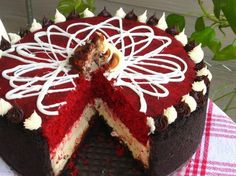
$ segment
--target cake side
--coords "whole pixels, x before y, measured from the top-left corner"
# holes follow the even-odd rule
[[[31,175],[39,176],[43,176],[41,175],[49,176],[53,174],[51,166],[51,162],[49,156],[48,144],[44,137],[42,137],[42,130],[30,131],[25,129],[18,124],[13,123],[6,119],[6,117],[0,117],[0,154],[6,163],[17,172],[25,176],[33,176]]]

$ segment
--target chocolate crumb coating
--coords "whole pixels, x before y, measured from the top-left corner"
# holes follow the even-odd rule
[[[189,51],[193,50],[193,47],[194,49],[197,45],[198,44],[194,41],[190,41],[189,43],[184,46],[185,51],[189,52]]]
[[[179,34],[179,30],[178,30],[177,26],[173,26],[168,28],[167,27],[166,32],[173,36],[178,35]]]
[[[53,24],[53,21],[49,19],[44,16],[42,20],[42,27],[44,28],[49,26]]]
[[[20,28],[20,31],[18,33],[20,36],[22,38],[31,32],[27,29],[25,28]]]
[[[0,48],[3,52],[4,51],[8,49],[11,48],[11,44],[2,36],[1,39]]]
[[[23,120],[23,118],[24,114],[22,109],[21,109],[16,105],[14,106],[10,109],[6,115],[6,119],[12,123],[13,123],[17,124],[22,122]]]
[[[130,11],[130,12],[126,14],[125,19],[136,21],[137,21],[138,17],[137,16],[134,12],[134,10]]]
[[[68,16],[67,19],[68,20],[79,18],[80,18],[79,12],[78,14],[74,9]]]
[[[187,103],[183,102],[179,102],[176,106],[175,104],[175,108],[178,114],[178,117],[186,117],[190,116],[191,112],[190,108]]]
[[[157,132],[161,132],[165,130],[168,126],[168,120],[166,116],[162,115],[158,116],[155,120],[155,124],[156,130]]]
[[[196,64],[195,66],[195,70],[198,71],[205,67],[206,65],[203,59],[201,62]]]
[[[109,18],[112,17],[111,13],[107,11],[106,7],[104,7],[104,9],[97,15],[100,16]]]
[[[156,14],[152,15],[149,19],[148,18],[147,25],[153,26],[156,26],[157,25],[159,20],[157,18],[155,15]]]

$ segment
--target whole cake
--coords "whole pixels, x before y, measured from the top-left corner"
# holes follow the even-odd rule
[[[174,27],[168,27],[165,20],[165,14],[158,20],[154,15],[147,19],[147,12],[137,17],[133,11],[126,14],[121,7],[113,17],[105,8],[97,17],[87,9],[83,13],[83,18],[73,12],[66,18],[57,10],[54,22],[44,18],[41,24],[34,20],[29,30],[21,30],[19,35],[10,33],[1,38],[0,55],[0,156],[18,173],[24,175],[59,175],[70,157],[80,144],[89,128],[94,115],[98,112],[113,131],[113,135],[124,143],[132,153],[134,159],[138,160],[147,171],[147,175],[168,175],[182,165],[192,156],[201,140],[205,119],[206,102],[211,75],[203,60],[204,54],[201,48],[201,44],[197,45],[194,41],[189,42],[184,30],[180,32]]]

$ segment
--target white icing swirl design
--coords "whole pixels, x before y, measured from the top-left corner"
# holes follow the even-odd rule
[[[144,23],[146,23],[147,19],[147,10],[145,10],[145,11],[142,15],[138,16],[138,21]]]
[[[6,115],[8,111],[12,108],[12,105],[8,102],[1,98],[0,99],[0,116],[2,116]]]
[[[147,124],[150,128],[150,133],[148,134],[154,134],[156,128],[155,125],[154,119],[151,117],[147,117]]]
[[[169,124],[173,123],[176,119],[177,117],[177,113],[176,109],[172,106],[170,107],[169,107],[166,109],[164,109],[164,116],[166,116],[168,120],[168,124]]]
[[[42,123],[42,119],[41,118],[36,112],[35,110],[30,117],[26,119],[25,119],[24,123],[24,127],[29,130],[36,130],[40,128]]]
[[[145,97],[147,95],[158,98],[167,97],[169,92],[165,85],[170,82],[183,82],[187,68],[187,64],[183,59],[175,55],[162,53],[163,49],[171,45],[172,40],[166,36],[156,36],[152,28],[148,26],[144,25],[137,26],[126,31],[123,28],[122,19],[118,17],[114,17],[95,25],[83,22],[79,22],[71,24],[64,30],[55,25],[49,26],[45,31],[41,31],[34,34],[35,42],[23,43],[14,44],[11,49],[3,52],[3,56],[20,61],[23,64],[2,72],[3,77],[9,80],[10,85],[12,88],[6,95],[6,99],[16,99],[37,96],[37,107],[40,112],[47,115],[57,115],[59,106],[65,104],[65,102],[59,102],[47,105],[44,102],[45,96],[49,93],[52,97],[54,93],[67,92],[75,89],[76,85],[73,80],[80,75],[70,73],[71,67],[68,62],[68,58],[72,55],[75,49],[89,39],[93,33],[98,32],[102,33],[110,44],[119,49],[123,56],[122,63],[119,68],[111,72],[104,73],[108,80],[115,80],[115,86],[120,86],[128,88],[135,92],[140,97],[140,112],[147,112],[147,103]],[[51,36],[59,36],[67,39],[66,48],[53,43]],[[153,42],[158,42],[163,44],[155,48],[150,48],[148,52],[141,53]],[[51,72],[47,72],[40,76],[32,76],[35,71],[42,69],[47,69]],[[110,35],[105,29],[116,31],[116,34]],[[75,33],[70,33],[72,28],[81,28]],[[79,39],[76,36],[83,33],[87,35]],[[165,69],[165,74],[155,71],[159,69]],[[110,23],[116,21],[120,24],[116,27]],[[124,39],[130,39],[130,44],[125,44]],[[39,55],[40,54],[48,55],[46,58]],[[142,40],[135,41],[141,36]],[[76,43],[73,47],[69,44]],[[17,55],[13,53],[13,51],[17,51]],[[48,42],[42,40],[46,38]],[[61,86],[68,88],[59,88]],[[137,45],[139,48],[135,49]],[[30,76],[23,76],[29,74]]]
[[[115,16],[118,17],[123,18],[127,15],[126,14],[123,9],[123,8],[120,7],[116,12]]]
[[[160,18],[157,25],[155,26],[163,30],[166,30],[168,27],[167,22],[166,24],[165,14],[164,12],[161,18]]]
[[[66,17],[56,9],[55,18],[54,22],[57,23],[65,22],[66,21]]]
[[[30,32],[34,32],[38,30],[42,29],[42,25],[35,20],[37,19],[33,19],[33,21],[31,25]]]

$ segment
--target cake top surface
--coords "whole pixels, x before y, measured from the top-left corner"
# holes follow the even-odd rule
[[[147,20],[147,12],[137,17],[132,11],[126,15],[122,9],[118,9],[115,17],[101,15],[96,17],[90,12],[85,10],[84,14],[86,18],[74,18],[68,20],[61,14],[57,10],[55,24],[49,20],[43,19],[43,25],[34,20],[29,32],[20,32],[24,36],[21,40],[18,35],[10,35],[12,45],[3,39],[1,40],[0,79],[1,85],[0,94],[2,111],[0,111],[0,115],[5,115],[12,107],[20,109],[21,119],[25,119],[24,126],[28,129],[33,130],[40,128],[41,124],[48,123],[48,119],[55,119],[53,121],[60,121],[59,117],[73,107],[73,103],[77,102],[75,95],[80,96],[86,93],[86,89],[91,87],[89,81],[83,81],[83,75],[71,64],[70,60],[76,53],[76,49],[85,45],[88,41],[92,40],[97,33],[102,34],[106,39],[106,46],[104,52],[109,49],[107,60],[110,61],[115,53],[119,53],[119,59],[114,68],[103,71],[102,74],[113,87],[120,92],[133,109],[135,109],[144,115],[151,132],[155,131],[154,120],[159,119],[156,123],[165,124],[169,124],[175,121],[177,117],[177,108],[183,109],[184,113],[188,114],[196,109],[197,103],[189,93],[193,91],[206,93],[206,85],[202,79],[196,80],[196,77],[207,76],[210,80],[210,73],[202,62],[203,56],[203,52],[200,45],[197,46],[193,43],[186,44],[188,41],[184,31],[178,32],[167,27],[164,14],[158,21],[153,15]],[[79,102],[84,105],[92,98],[90,94],[85,97],[84,102]],[[76,120],[71,111],[70,114],[73,120]],[[38,124],[32,126],[32,121]]]
[[[122,22],[120,18],[116,17],[105,19],[102,17],[95,17],[86,19],[72,20],[56,25],[52,25],[47,28],[28,35],[22,39],[19,43],[12,45],[11,49],[4,51],[3,57],[0,61],[8,64],[1,64],[1,71],[6,88],[1,91],[3,98],[6,93],[6,98],[10,100],[23,99],[31,97],[37,97],[36,106],[36,110],[43,114],[50,115],[58,115],[57,108],[66,102],[53,102],[53,104],[45,105],[47,100],[46,96],[49,92],[50,96],[59,92],[65,93],[74,89],[75,87],[74,79],[79,77],[79,74],[75,73],[68,61],[77,46],[82,45],[96,32],[102,32],[106,37],[108,42],[121,51],[123,57],[119,68],[105,74],[108,80],[115,80],[114,85],[128,88],[137,94],[140,100],[140,111],[146,113],[148,108],[146,97],[154,97],[157,99],[170,96],[170,92],[169,83],[175,83],[184,82],[186,79],[187,72],[193,75],[194,65],[180,43],[176,41],[173,37],[158,29],[136,22],[126,21]],[[194,80],[188,80],[190,83]]]

